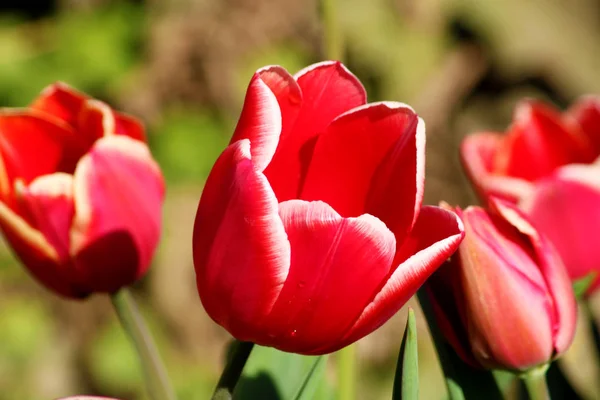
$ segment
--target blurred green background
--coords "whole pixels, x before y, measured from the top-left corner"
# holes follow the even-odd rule
[[[163,240],[149,275],[135,287],[181,400],[207,398],[221,370],[228,335],[205,315],[197,296],[190,247],[193,218],[205,177],[233,131],[247,84],[254,70],[266,64],[281,64],[292,73],[323,58],[322,30],[316,0],[149,0],[141,1],[81,0],[28,1],[4,0],[0,3],[0,107],[26,106],[44,86],[60,79],[145,121],[151,146],[168,182]],[[516,101],[523,96],[541,97],[563,107],[583,93],[600,93],[600,1],[589,0],[337,0],[337,12],[345,50],[345,62],[367,87],[370,100],[395,100],[410,103],[426,121],[428,131],[426,203],[434,204],[441,200],[463,205],[476,202],[458,163],[457,148],[461,136],[476,130],[505,130]],[[105,296],[94,296],[83,302],[67,302],[42,289],[26,274],[4,246],[0,252],[0,399],[48,399],[79,393],[111,395],[126,400],[145,399],[137,362]],[[380,330],[359,342],[358,399],[387,399],[391,396],[393,372],[406,316],[404,309]],[[422,399],[444,398],[444,387],[423,319],[418,315]],[[586,344],[582,338],[568,357],[571,372],[583,392],[600,373],[577,354],[585,354]],[[335,370],[329,367],[326,378],[335,386]]]

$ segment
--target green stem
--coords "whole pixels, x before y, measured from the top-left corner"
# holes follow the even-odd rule
[[[533,400],[550,400],[550,396],[546,382],[546,372],[548,369],[549,365],[545,365],[533,369],[527,372],[520,375],[525,385],[530,399]]]
[[[352,344],[337,352],[338,391],[338,400],[353,400],[355,397],[356,369],[356,345]]]
[[[128,289],[124,288],[119,291],[111,295],[111,300],[122,326],[132,342],[137,352],[145,377],[148,393],[151,399],[156,400],[175,400],[176,398],[173,390],[170,385],[166,371],[160,359],[158,352],[147,327],[141,315],[133,297]]]
[[[342,61],[343,56],[342,51],[343,46],[341,33],[338,24],[337,16],[335,10],[335,4],[336,0],[320,0],[320,5],[321,19],[324,33],[325,55],[327,59]]]
[[[250,342],[243,342],[235,340],[230,356],[216,387],[211,400],[229,400],[233,398],[233,393],[236,385],[242,373],[244,367],[248,359],[253,348],[254,344]]]

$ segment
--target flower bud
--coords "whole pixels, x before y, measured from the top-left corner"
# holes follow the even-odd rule
[[[465,228],[465,238],[456,254],[443,265],[428,281],[427,290],[432,300],[438,325],[459,356],[469,364],[490,369],[503,369],[524,371],[549,362],[567,349],[573,338],[576,320],[576,303],[567,272],[560,258],[552,245],[528,220],[516,206],[492,197],[490,210],[477,207],[469,207],[463,211],[459,209],[455,210],[463,220]]]

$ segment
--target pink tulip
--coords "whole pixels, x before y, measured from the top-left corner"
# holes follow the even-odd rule
[[[148,268],[160,235],[161,207],[164,195],[164,185],[161,173],[144,142],[144,129],[136,119],[114,112],[108,105],[75,91],[66,85],[58,83],[46,88],[30,107],[25,109],[5,109],[0,112],[0,224],[5,237],[22,262],[36,278],[48,288],[64,296],[76,298],[84,297],[93,292],[112,292],[139,279]]]
[[[461,223],[454,213],[435,207],[423,206],[425,130],[423,122],[410,107],[400,103],[388,102],[366,104],[366,94],[360,82],[339,62],[322,62],[308,67],[293,76],[279,66],[264,67],[256,72],[250,83],[241,116],[230,144],[219,157],[206,183],[198,209],[193,237],[194,261],[200,298],[208,314],[238,339],[301,354],[323,354],[342,348],[375,330],[395,314],[445,259],[455,251],[463,236]]]
[[[600,272],[600,253],[594,239],[600,234],[600,169],[594,161],[600,154],[600,99],[596,97],[584,97],[563,114],[545,104],[535,101],[523,101],[517,107],[513,124],[505,134],[493,133],[480,133],[467,136],[461,145],[461,157],[466,170],[480,196],[484,199],[491,195],[499,196],[521,206],[536,226],[550,238],[562,257],[573,281]],[[588,292],[600,285],[598,278]]]
[[[516,206],[498,199],[491,199],[491,211],[476,207],[469,207],[463,211],[456,209],[463,220],[465,228],[465,238],[456,254],[433,275],[426,285],[432,301],[439,327],[460,357],[470,364],[490,369],[526,370],[547,363],[565,351],[573,340],[576,322],[576,304],[570,281],[563,263],[551,244],[528,220]]]

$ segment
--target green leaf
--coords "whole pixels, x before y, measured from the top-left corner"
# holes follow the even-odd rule
[[[573,290],[575,295],[577,299],[581,299],[585,294],[595,280],[598,274],[595,270],[589,273],[589,274],[582,278],[577,280],[573,283]]]
[[[320,393],[319,399],[324,398],[321,394],[327,391],[322,386],[327,356],[302,356],[297,354],[285,353],[272,348],[255,345],[244,369],[243,374],[234,391],[234,399],[239,400],[262,399],[287,400],[307,400],[316,398],[316,392]],[[332,396],[325,396],[326,399]]]
[[[474,368],[462,361],[445,340],[442,333],[436,323],[432,307],[427,294],[422,287],[418,292],[418,298],[429,327],[435,346],[446,382],[447,387],[450,400],[474,400],[479,399],[502,400],[502,393],[491,371],[483,370]]]
[[[409,307],[408,312],[407,322],[400,349],[394,382],[393,394],[392,399],[397,400],[401,399],[408,400],[417,400],[419,396],[418,356],[416,322],[413,309]]]

